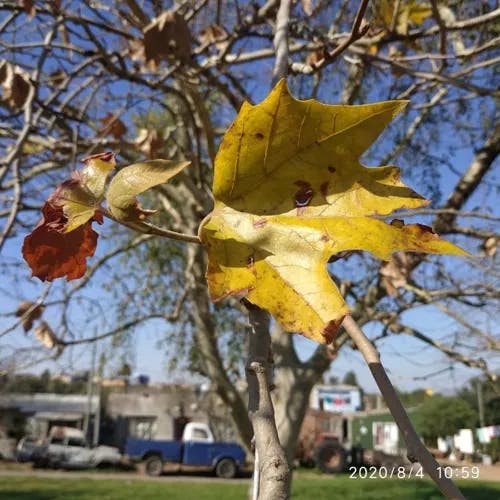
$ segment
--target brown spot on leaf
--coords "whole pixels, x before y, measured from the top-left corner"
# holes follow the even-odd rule
[[[247,261],[247,266],[248,268],[252,268],[254,265],[254,258],[253,254],[252,254],[248,256]]]
[[[331,173],[335,173],[336,172],[336,168],[331,165],[327,165],[329,166],[327,167],[329,172]]]
[[[390,225],[399,228],[401,228],[405,226],[404,220],[398,219],[393,219],[390,223]]]
[[[324,242],[328,242],[330,239],[330,238],[327,234],[323,234],[320,239],[320,240]]]
[[[299,180],[294,183],[295,185],[299,186],[299,190],[295,194],[294,198],[294,202],[296,207],[303,207],[308,206],[310,202],[314,195],[314,191],[311,186],[309,182]]]
[[[425,233],[429,233],[437,236],[433,229],[429,226],[418,223],[416,224],[415,224],[421,231]]]
[[[342,251],[337,253],[333,255],[329,258],[328,263],[333,263],[337,261],[342,259],[346,259],[355,253],[355,251],[351,251],[349,250],[347,251]]]
[[[332,320],[327,323],[322,332],[323,335],[325,339],[325,343],[329,344],[332,343],[342,322],[344,318],[345,317],[342,317],[336,320]]]
[[[264,134],[263,134],[259,132],[257,132],[256,134],[255,132],[255,137],[258,139],[262,139],[264,138]]]
[[[259,229],[262,228],[268,223],[267,219],[263,218],[256,220],[253,222],[253,226],[255,229]]]

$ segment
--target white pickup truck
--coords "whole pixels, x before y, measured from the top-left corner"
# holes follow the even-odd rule
[[[119,465],[122,461],[122,456],[117,448],[106,446],[98,446],[91,448],[87,443],[84,435],[81,430],[68,427],[53,427],[44,443],[33,453],[33,461],[35,466],[42,467],[48,467],[70,469],[84,469],[93,468],[102,465]]]

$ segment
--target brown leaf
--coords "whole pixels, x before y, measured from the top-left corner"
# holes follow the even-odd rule
[[[55,87],[59,87],[63,84],[65,80],[67,75],[66,74],[63,70],[58,70],[49,74],[49,84]]]
[[[29,301],[22,301],[18,306],[16,313],[16,317],[22,317],[22,324],[25,332],[28,332],[32,327],[35,320],[40,318],[44,310],[43,304],[37,304],[33,302]]]
[[[84,275],[87,268],[86,259],[94,254],[97,243],[98,235],[91,227],[93,220],[102,223],[102,217],[97,213],[86,223],[69,232],[63,232],[68,220],[63,212],[63,207],[55,205],[49,199],[42,208],[43,217],[32,233],[25,237],[22,249],[23,256],[32,270],[32,275],[43,281],[51,281],[59,277],[66,276],[67,280],[77,279]]]
[[[198,38],[199,42],[203,45],[215,45],[218,49],[225,47],[228,34],[223,27],[216,24],[213,24],[201,30]]]
[[[486,256],[493,257],[497,252],[498,247],[500,243],[500,237],[497,237],[493,236],[488,238],[483,242],[482,248]]]
[[[135,141],[135,146],[138,150],[142,152],[150,159],[155,159],[157,152],[161,150],[164,146],[165,142],[163,137],[158,130],[154,129],[149,129],[143,128],[138,130],[138,135]]]
[[[129,45],[129,51],[130,55],[133,60],[141,60],[145,62],[151,70],[157,70],[161,60],[178,60],[184,63],[189,62],[191,55],[191,37],[188,26],[184,18],[180,14],[170,11],[165,11],[151,22],[144,30],[144,36],[143,40],[132,40]]]
[[[30,93],[31,85],[28,74],[20,69],[18,66],[15,66],[4,60],[0,62],[0,82],[2,85],[2,100],[7,103],[8,106],[15,109],[21,109],[25,104]]]
[[[46,348],[51,349],[60,343],[57,337],[50,326],[43,320],[38,327],[34,329],[35,336]]]
[[[313,12],[313,4],[312,0],[301,0],[301,5],[304,12],[307,16],[311,16],[311,15]]]
[[[389,261],[383,263],[380,268],[379,273],[382,278],[382,282],[386,289],[388,294],[392,296],[397,296],[397,289],[406,285],[417,260],[415,256],[406,252],[397,252],[392,255]]]
[[[307,55],[306,59],[306,63],[311,66],[314,67],[321,66],[323,63],[326,57],[326,50],[323,48],[312,52]]]
[[[31,18],[34,17],[35,13],[36,13],[36,9],[34,5],[33,0],[19,0],[20,5],[24,10]]]
[[[112,114],[108,113],[105,117],[99,120],[103,125],[103,129],[99,132],[103,135],[112,135],[115,139],[119,139],[127,132],[127,128],[123,122]]]

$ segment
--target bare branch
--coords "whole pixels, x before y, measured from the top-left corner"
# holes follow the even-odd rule
[[[448,499],[466,499],[452,481],[439,473],[439,464],[425,447],[414,429],[380,360],[379,354],[373,345],[351,317],[347,316],[344,320],[343,325],[350,337],[365,359],[392,415],[406,442],[408,458],[412,462],[418,461],[433,480],[443,494]]]

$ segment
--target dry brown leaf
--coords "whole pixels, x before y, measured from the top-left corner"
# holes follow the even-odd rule
[[[50,326],[44,321],[42,321],[39,326],[35,328],[34,332],[35,336],[46,348],[51,349],[55,347],[55,346],[59,344],[59,340],[55,334]]]
[[[203,45],[218,45],[222,42],[227,38],[227,31],[223,27],[216,24],[212,24],[201,30],[198,36],[198,41]]]
[[[25,332],[28,332],[32,328],[34,321],[40,318],[44,310],[44,306],[30,301],[22,301],[18,306],[16,313],[16,317],[22,317],[22,324]]]
[[[326,57],[326,52],[324,48],[309,53],[306,58],[306,63],[309,65],[313,67],[321,66],[323,63]]]
[[[301,5],[304,12],[307,16],[311,16],[311,15],[313,12],[313,1],[311,0],[301,0]]]
[[[66,74],[63,70],[58,70],[49,74],[49,84],[55,87],[59,87],[63,84],[65,80],[67,75]]]
[[[398,295],[397,289],[406,285],[416,262],[416,258],[411,254],[404,252],[398,252],[393,254],[389,260],[381,265],[379,272],[381,280],[389,295],[394,296]]]
[[[497,252],[498,247],[500,243],[500,237],[493,236],[488,238],[483,242],[482,248],[486,256],[493,257]]]
[[[127,128],[123,122],[117,117],[110,113],[108,113],[105,117],[99,120],[103,125],[103,129],[99,132],[103,135],[112,135],[115,139],[119,139],[127,132]]]
[[[25,104],[30,93],[31,85],[28,74],[18,67],[13,65],[7,61],[4,60],[0,62],[0,82],[2,86],[2,101],[6,102],[8,106],[14,109],[21,109]]]
[[[139,60],[145,62],[148,67],[153,71],[157,70],[161,60],[179,60],[180,62],[187,63],[191,56],[191,37],[187,23],[181,15],[175,12],[169,11],[165,11],[151,22],[144,30],[144,38],[141,40],[137,39],[129,42],[129,53],[132,60]]]
[[[36,12],[36,9],[34,5],[33,0],[19,0],[19,4],[30,17],[33,18]]]
[[[155,159],[157,152],[161,150],[164,146],[165,142],[163,137],[157,129],[151,129],[141,128],[135,141],[135,146],[138,150],[142,152],[150,159]]]

